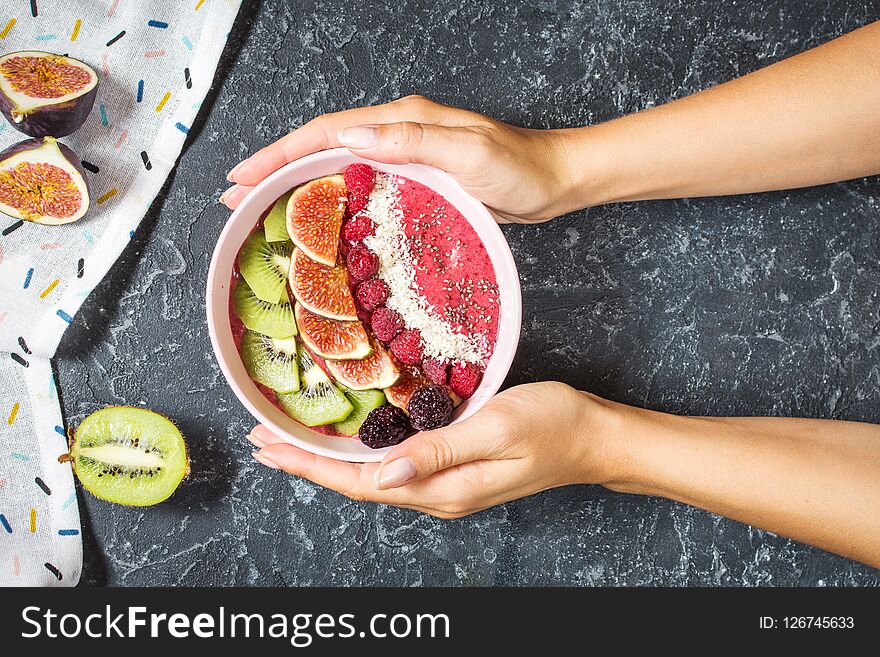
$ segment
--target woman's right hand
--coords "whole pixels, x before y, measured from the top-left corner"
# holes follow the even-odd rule
[[[228,177],[235,185],[224,192],[220,200],[233,210],[251,188],[283,165],[309,154],[334,147],[345,146],[354,154],[378,162],[394,164],[418,163],[435,166],[451,174],[466,190],[485,204],[499,222],[527,223],[544,221],[573,209],[565,202],[573,183],[569,180],[570,167],[566,165],[564,132],[534,130],[515,127],[469,111],[449,107],[418,96],[410,96],[387,104],[354,109],[320,116],[252,155],[231,170]]]

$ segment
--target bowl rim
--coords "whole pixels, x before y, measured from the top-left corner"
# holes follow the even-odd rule
[[[304,426],[272,405],[245,373],[251,391],[244,390],[234,369],[245,371],[239,355],[236,367],[225,355],[231,335],[229,320],[229,302],[233,265],[243,242],[265,211],[290,189],[316,177],[337,173],[353,162],[362,162],[379,171],[400,175],[426,185],[453,205],[475,230],[492,262],[501,300],[498,333],[494,350],[478,390],[457,409],[453,424],[470,416],[497,392],[508,374],[518,347],[522,317],[522,298],[518,271],[510,248],[500,228],[486,207],[466,191],[446,172],[431,166],[419,164],[391,165],[360,158],[344,148],[334,148],[311,154],[290,162],[268,176],[252,189],[227,219],[214,247],[206,281],[206,311],[209,334],[214,354],[226,382],[239,400],[257,421],[291,444],[317,455],[352,462],[379,462],[391,448],[372,450],[349,438],[328,436]],[[315,176],[308,176],[297,182],[291,182],[297,172],[342,159],[346,162]],[[220,261],[227,257],[233,233],[241,232],[243,225],[247,226],[246,232],[234,249],[230,266],[221,272]],[[355,442],[358,448],[353,451],[337,449],[329,445],[335,441]],[[266,406],[249,398],[255,392],[274,412],[264,412],[259,406]],[[282,426],[270,416],[276,413],[296,425]],[[307,432],[309,440],[296,433]],[[225,328],[229,335],[220,335]],[[445,193],[436,186],[447,188]],[[279,193],[270,190],[283,188]],[[449,199],[450,193],[458,198]]]

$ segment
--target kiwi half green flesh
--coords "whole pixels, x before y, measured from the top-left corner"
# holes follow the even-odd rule
[[[353,410],[353,406],[340,389],[333,384],[328,376],[314,361],[306,350],[299,344],[300,391],[292,394],[277,394],[278,401],[287,414],[307,426],[317,426],[339,422],[347,418]]]
[[[189,461],[183,436],[175,425],[165,417],[146,409],[126,407],[107,407],[86,417],[76,430],[69,454],[59,459],[71,461],[74,471],[84,488],[97,497],[113,503],[134,506],[149,506],[161,502],[170,496],[189,472]]]
[[[382,390],[371,390],[357,391],[345,389],[345,394],[353,406],[353,410],[345,420],[334,424],[334,429],[343,435],[352,436],[357,435],[361,426],[369,413],[376,408],[385,405],[387,400]]]
[[[288,301],[286,286],[289,272],[292,247],[290,242],[267,242],[263,231],[256,230],[246,239],[238,257],[239,271],[254,293],[259,299],[272,303]]]
[[[287,204],[292,192],[289,192],[278,199],[264,220],[264,231],[267,242],[284,242],[290,240],[289,234],[287,228]]]
[[[290,303],[285,289],[283,293],[286,299],[283,303],[272,303],[259,299],[253,292],[245,280],[240,278],[233,292],[233,303],[236,314],[247,328],[273,338],[283,339],[297,335],[297,328],[295,320],[293,307]]]
[[[280,393],[291,393],[300,389],[300,380],[298,364],[296,339],[292,337],[281,339],[273,338],[247,329],[242,336],[240,347],[241,358],[250,377],[255,381]]]

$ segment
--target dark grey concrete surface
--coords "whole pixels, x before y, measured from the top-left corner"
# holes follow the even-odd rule
[[[177,169],[119,263],[83,307],[64,340],[57,363],[66,420],[72,425],[104,403],[144,404],[175,418],[187,436],[193,455],[193,474],[172,501],[147,511],[118,507],[81,497],[86,543],[85,584],[150,585],[879,585],[880,572],[790,540],[666,500],[620,495],[595,487],[572,487],[535,496],[456,521],[440,521],[408,511],[363,504],[253,464],[244,435],[254,422],[224,383],[211,351],[204,316],[204,281],[212,248],[229,212],[215,203],[228,169],[249,153],[317,114],[418,92],[519,124],[537,127],[580,125],[630,113],[744,74],[880,18],[876,2],[777,1],[580,1],[506,2],[403,0],[361,3],[335,1],[246,4],[232,34],[214,88]],[[504,228],[522,275],[525,310],[522,343],[507,385],[555,377],[615,400],[679,413],[792,415],[880,422],[880,180],[875,178],[805,190],[729,198],[629,204],[591,209],[541,226]]]

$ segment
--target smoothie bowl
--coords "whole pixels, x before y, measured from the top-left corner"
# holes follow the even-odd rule
[[[517,271],[505,239],[486,208],[441,170],[421,165],[386,165],[361,160],[343,148],[303,157],[269,176],[240,203],[221,232],[208,273],[207,314],[212,344],[223,374],[238,398],[258,420],[286,440],[313,453],[349,461],[379,461],[391,446],[416,433],[466,419],[497,392],[509,369],[518,343],[521,320],[521,296]]]

